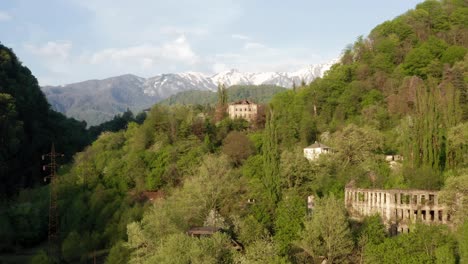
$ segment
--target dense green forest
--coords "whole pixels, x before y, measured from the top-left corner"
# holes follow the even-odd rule
[[[267,116],[263,125],[253,127],[243,120],[223,119],[215,123],[215,113],[200,106],[155,105],[144,118],[126,118],[125,129],[114,132],[104,132],[89,146],[73,157],[73,162],[60,169],[59,190],[61,257],[65,263],[86,262],[96,252],[103,253],[106,263],[322,263],[323,259],[330,263],[468,263],[468,69],[468,6],[461,0],[425,1],[403,15],[375,27],[367,37],[361,37],[344,50],[342,58],[324,77],[304,86],[276,94],[266,109]],[[343,201],[344,187],[350,183],[363,188],[439,189],[445,203],[452,206],[453,227],[416,224],[411,233],[390,237],[378,216],[367,217],[362,223],[348,218]],[[46,186],[22,190],[6,207],[7,214],[0,214],[0,250],[12,253],[46,240],[48,191]],[[14,146],[15,131],[23,126],[18,99],[13,100],[6,95],[1,109],[2,120],[9,120],[2,132],[2,141]],[[302,148],[317,140],[334,148],[335,152],[310,163],[303,156]],[[209,237],[195,238],[186,234],[190,227],[214,226],[223,230]],[[402,165],[392,169],[384,159],[384,154],[398,154],[404,157]],[[39,249],[30,263],[49,263],[55,261]],[[318,198],[313,213],[307,212],[306,197],[311,194]],[[220,95],[217,108],[224,108],[225,97]],[[240,251],[233,247],[233,240],[243,246]],[[464,203],[455,204],[453,198],[459,196]],[[18,71],[27,71],[24,67],[17,66]]]
[[[0,140],[1,144],[0,157],[0,199],[17,192],[20,188],[31,187],[42,181],[41,164],[41,154],[49,152],[52,141],[61,146],[61,151],[71,160],[72,155],[83,148],[89,142],[83,136],[86,132],[86,124],[69,118],[51,109],[39,87],[37,81],[27,67],[22,66],[18,59],[11,50],[0,44]]]
[[[285,91],[287,88],[271,85],[233,85],[227,89],[228,98],[232,101],[237,101],[243,99],[248,99],[261,104],[268,103],[273,97],[277,93]],[[207,91],[201,91],[193,90],[191,91],[181,92],[166,99],[159,103],[163,105],[215,105],[217,102],[217,95],[215,92]]]
[[[0,140],[1,144],[0,159],[0,199],[6,198],[17,193],[20,189],[32,187],[43,181],[45,174],[41,172],[42,164],[41,155],[49,152],[53,141],[64,155],[62,162],[68,162],[72,160],[73,154],[81,150],[95,140],[102,131],[117,131],[125,128],[129,122],[141,123],[145,117],[144,113],[135,116],[129,111],[117,116],[112,120],[86,130],[86,123],[69,118],[58,112],[52,110],[40,88],[36,79],[26,67],[22,65],[12,50],[0,44]]]

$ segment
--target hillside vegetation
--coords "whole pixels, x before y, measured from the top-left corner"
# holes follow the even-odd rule
[[[45,175],[41,174],[41,155],[50,151],[50,147],[52,142],[60,146],[60,150],[66,155],[65,161],[69,161],[74,153],[82,149],[88,142],[86,135],[86,123],[77,121],[52,110],[40,88],[36,79],[27,68],[22,65],[12,50],[0,44],[0,178],[0,199],[15,193],[22,188],[35,186]]]
[[[272,99],[275,94],[286,90],[286,88],[272,85],[233,85],[226,90],[230,101],[237,101],[243,99],[249,99],[257,103],[268,103]],[[217,96],[216,92],[192,90],[179,93],[168,98],[159,103],[163,105],[215,105],[217,101]]]
[[[268,105],[266,122],[262,126],[250,127],[246,121],[225,119],[214,123],[214,113],[197,106],[154,106],[142,124],[131,122],[125,130],[102,133],[96,141],[74,157],[74,162],[61,170],[59,198],[60,224],[62,258],[68,263],[83,261],[95,250],[110,249],[105,263],[322,263],[326,259],[328,263],[466,263],[468,259],[468,105],[467,101],[468,61],[468,8],[463,0],[425,1],[414,9],[373,29],[367,37],[360,37],[345,50],[341,60],[324,77],[304,86],[276,94]],[[452,205],[453,227],[416,224],[410,233],[390,238],[378,216],[368,217],[362,223],[349,220],[343,204],[344,188],[348,183],[363,188],[409,188],[441,190],[442,202]],[[46,213],[21,208],[34,208],[34,202],[46,200],[47,193],[43,188],[22,192],[9,208],[8,213],[0,216],[1,250],[15,250],[9,245],[27,246],[30,242],[45,239]],[[316,140],[331,146],[336,152],[309,163],[303,156],[302,149]],[[215,226],[224,230],[208,237],[196,238],[186,234],[190,227]],[[384,154],[401,154],[404,159],[402,164],[392,169],[384,159]],[[312,194],[318,199],[312,213],[307,211],[305,198]],[[51,261],[42,251],[32,261]],[[233,248],[233,239],[244,249],[239,252]],[[222,109],[225,97],[221,96],[217,107]],[[457,206],[453,199],[460,196],[463,202]],[[148,190],[157,197],[148,201]],[[15,219],[31,219],[31,224],[24,223]]]

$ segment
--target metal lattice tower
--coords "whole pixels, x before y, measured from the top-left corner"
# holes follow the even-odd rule
[[[57,177],[56,173],[57,167],[56,158],[64,156],[62,154],[56,153],[54,144],[52,143],[51,152],[42,156],[42,159],[49,158],[51,163],[43,166],[44,171],[48,169],[50,170],[50,175],[46,176],[43,181],[50,179],[50,185],[49,183],[50,193],[49,220],[48,231],[48,243],[49,257],[59,260],[60,254],[59,228],[59,218],[57,200],[58,200],[57,187]]]

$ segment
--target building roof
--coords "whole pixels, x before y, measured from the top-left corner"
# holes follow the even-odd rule
[[[313,143],[313,144],[305,148],[331,148],[327,146],[316,141]]]
[[[255,103],[247,99],[244,99],[230,103],[232,105],[237,105],[242,104],[242,105],[246,104],[250,105],[253,104],[251,105],[255,104]]]

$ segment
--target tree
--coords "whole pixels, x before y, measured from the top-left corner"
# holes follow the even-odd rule
[[[361,263],[362,263],[365,251],[368,245],[377,245],[381,243],[385,240],[386,233],[385,232],[385,227],[382,223],[380,216],[378,214],[366,218],[363,223],[363,225],[359,235],[358,241],[358,245],[360,253]]]
[[[310,180],[313,173],[312,167],[308,160],[303,156],[303,152],[302,148],[293,148],[295,149],[283,151],[281,155],[280,171],[281,173],[281,183],[284,188],[303,188],[305,183]]]
[[[14,183],[15,177],[5,177],[16,170],[21,166],[15,157],[18,153],[23,139],[23,125],[18,119],[14,98],[11,95],[0,93],[0,144],[2,147],[0,151],[0,180],[3,183],[0,188],[0,197],[6,194],[12,190],[8,190]]]
[[[466,122],[450,128],[447,134],[447,160],[449,168],[463,168],[468,166],[468,141],[466,140],[468,137],[468,122]]]
[[[451,65],[452,65],[457,61],[463,60],[464,57],[467,51],[468,50],[464,47],[460,46],[450,46],[450,47],[446,49],[442,55],[441,60],[444,63],[448,63]]]
[[[43,250],[39,250],[31,259],[30,263],[33,264],[50,264],[55,262],[51,261],[47,255],[47,253]]]
[[[459,250],[460,262],[461,263],[463,264],[468,263],[468,221],[466,218],[465,221],[462,226],[460,226],[458,234],[458,246]]]
[[[262,224],[258,222],[253,215],[250,214],[243,218],[236,216],[233,217],[234,231],[239,241],[245,245],[250,244],[257,240],[260,240],[268,236],[268,232]]]
[[[332,141],[337,153],[338,158],[344,162],[344,165],[358,164],[371,157],[383,149],[383,138],[380,132],[370,127],[359,127],[353,124],[350,124],[341,130],[333,134]]]
[[[215,119],[217,122],[221,121],[224,117],[226,113],[226,108],[228,99],[227,92],[226,88],[224,84],[218,84],[218,88],[217,92],[218,100],[216,107]]]
[[[265,132],[263,147],[263,161],[264,175],[262,181],[269,194],[270,201],[275,204],[279,201],[280,197],[280,173],[279,169],[280,157],[278,147],[277,130],[275,117],[273,112],[271,110],[265,126]]]
[[[130,252],[129,248],[125,246],[125,244],[121,241],[114,244],[114,245],[111,249],[106,259],[106,264],[124,264],[129,262]]]
[[[291,245],[298,237],[299,233],[302,229],[302,224],[307,210],[305,204],[304,200],[293,191],[285,195],[283,195],[283,199],[279,202],[276,211],[275,227],[274,228],[275,232],[274,239],[278,246],[279,254],[282,255],[286,255],[289,253]]]
[[[76,232],[72,232],[71,231],[63,242],[62,247],[62,252],[64,259],[68,262],[72,262],[77,259],[79,259],[84,252],[84,251],[81,244],[81,239],[80,235]]]
[[[430,226],[422,224],[417,224],[411,233],[385,239],[382,243],[376,244],[369,244],[365,252],[364,263],[381,263],[385,264],[396,263],[450,263],[445,261],[450,261],[455,259],[455,247],[452,235],[445,226]]]
[[[434,58],[434,56],[431,52],[427,47],[423,46],[424,47],[419,47],[414,49],[410,51],[406,57],[404,62],[403,67],[408,75],[416,75],[422,78],[427,78],[427,67]]]
[[[436,85],[434,79],[427,80],[427,84],[413,78],[416,84],[415,95],[415,106],[413,114],[405,120],[406,123],[403,132],[402,130],[403,138],[402,147],[406,165],[412,168],[426,167],[431,168],[437,171],[444,168],[445,162],[445,150],[443,146],[445,145],[445,138],[447,126],[447,121],[453,118],[454,112],[448,113],[446,109],[454,109],[457,107],[452,105],[453,100],[447,103],[444,103],[442,92]]]
[[[246,247],[245,254],[241,255],[237,255],[236,263],[243,264],[261,264],[265,263],[276,264],[285,264],[290,263],[286,257],[281,257],[277,255],[277,248],[275,243],[271,239],[265,238],[267,239],[258,240]]]
[[[328,263],[341,263],[352,251],[353,247],[353,243],[350,230],[348,224],[345,213],[345,209],[341,200],[335,198],[333,194],[317,201],[315,208],[313,210],[311,218],[304,223],[305,229],[301,232],[299,242],[296,244],[303,249],[309,255],[316,259],[326,259]]]
[[[254,147],[251,141],[244,133],[236,131],[231,131],[226,137],[223,141],[222,152],[228,156],[231,160],[235,166],[238,166],[251,155],[252,155],[254,151]]]
[[[446,179],[444,188],[441,190],[440,197],[441,202],[445,203],[453,216],[453,221],[456,226],[460,226],[467,220],[468,212],[468,171],[466,168],[460,172],[460,175],[451,176]]]
[[[158,247],[151,257],[148,258],[147,263],[187,264],[194,263],[205,263],[209,264],[224,263],[231,263],[231,256],[229,251],[230,241],[227,235],[218,233],[214,234],[212,237],[202,238],[199,239],[190,237],[185,234],[177,233],[170,236],[162,242],[164,246]]]

